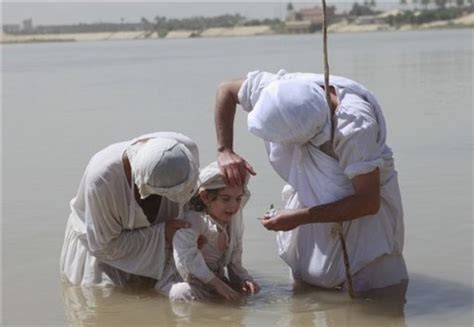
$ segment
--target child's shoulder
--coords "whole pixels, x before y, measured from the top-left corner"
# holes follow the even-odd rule
[[[197,211],[193,210],[187,210],[186,212],[185,210],[184,217],[186,219],[202,219],[205,214],[202,212]]]
[[[190,225],[202,225],[204,222],[204,217],[203,219],[204,214],[202,212],[198,212],[193,210],[188,210],[190,211],[185,212],[184,216],[184,220],[190,223],[192,224]]]

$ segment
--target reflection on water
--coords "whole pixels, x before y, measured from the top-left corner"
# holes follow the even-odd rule
[[[63,291],[65,314],[67,323],[74,326],[92,325],[138,325],[149,324],[153,325],[178,326],[193,324],[202,325],[206,324],[217,325],[241,325],[241,321],[244,317],[243,312],[239,306],[215,303],[170,303],[168,299],[156,293],[153,289],[127,288],[83,288],[63,283]]]
[[[167,325],[182,326],[190,324],[219,326],[226,325],[234,326],[247,325],[247,319],[267,325],[271,321],[277,326],[352,326],[356,325],[393,326],[404,326],[403,307],[405,300],[404,292],[401,297],[381,300],[357,299],[351,300],[346,293],[335,290],[325,290],[307,285],[298,284],[294,286],[279,284],[264,284],[260,294],[248,298],[237,304],[216,301],[204,303],[195,302],[189,303],[171,303],[152,289],[134,288],[83,288],[63,283],[63,292],[66,320],[72,325],[103,324],[154,324],[158,323]]]
[[[326,290],[306,285],[272,284],[261,282],[262,292],[237,304],[225,303],[217,301],[204,303],[197,302],[187,303],[171,303],[152,289],[136,288],[83,288],[63,283],[63,293],[66,321],[71,325],[78,326],[94,324],[101,325],[113,325],[117,324],[128,325],[157,324],[169,326],[207,325],[212,326],[245,326],[251,321],[253,325],[338,327],[361,326],[376,326],[405,327],[405,315],[413,322],[420,321],[427,315],[443,317],[437,323],[446,324],[457,316],[469,314],[473,305],[473,289],[462,285],[425,276],[416,275],[411,279],[408,293],[414,293],[408,297],[412,303],[408,302],[404,311],[405,300],[404,291],[397,296],[374,299],[350,299],[346,293],[336,290]],[[465,322],[469,325],[469,317]]]
[[[409,300],[406,313],[413,321],[420,320],[425,320],[429,316],[431,321],[434,318],[437,323],[447,325],[452,321],[456,322],[455,325],[464,326],[472,326],[474,321],[473,311],[474,307],[474,288],[466,284],[462,284],[451,281],[437,279],[421,275],[415,275],[411,278],[407,296]],[[467,284],[472,281],[466,281]]]

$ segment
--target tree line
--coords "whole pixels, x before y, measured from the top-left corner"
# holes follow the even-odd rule
[[[199,16],[181,19],[169,18],[157,15],[155,18],[150,20],[144,17],[141,18],[140,22],[132,23],[125,23],[122,18],[120,23],[90,23],[88,24],[82,23],[70,25],[39,25],[27,30],[19,30],[11,34],[49,34],[72,33],[105,32],[138,31],[144,31],[145,34],[151,35],[156,32],[159,36],[164,36],[169,32],[175,30],[191,30],[199,32],[209,28],[257,25],[265,25],[276,26],[284,23],[279,19],[261,19],[263,20],[254,19],[250,20],[239,14],[228,14],[211,17],[207,17]]]

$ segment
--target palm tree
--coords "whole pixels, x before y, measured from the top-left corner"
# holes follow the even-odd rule
[[[153,28],[153,24],[144,17],[142,17],[141,20],[142,27],[144,31],[143,36],[144,38],[148,38],[152,35],[154,31]]]

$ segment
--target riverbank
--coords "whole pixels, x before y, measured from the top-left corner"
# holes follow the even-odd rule
[[[364,32],[387,31],[399,31],[422,30],[432,29],[455,28],[474,28],[474,14],[468,14],[470,15],[463,16],[456,19],[450,20],[436,21],[418,25],[405,24],[397,27],[390,26],[389,24],[357,24],[351,23],[345,20],[336,24],[333,24],[328,27],[328,32],[337,33],[351,33]]]
[[[257,26],[243,26],[227,28],[211,28],[203,31],[185,30],[178,30],[169,32],[165,37],[158,36],[157,33],[152,33],[145,31],[119,32],[76,33],[64,34],[45,34],[15,35],[2,33],[0,39],[0,43],[7,44],[15,43],[60,42],[105,41],[114,40],[177,39],[199,37],[238,37],[264,35],[278,34],[270,26],[264,25]],[[329,26],[327,30],[331,33],[352,33],[363,32],[411,30],[447,28],[474,28],[474,14],[470,14],[453,20],[437,21],[419,25],[402,25],[398,27],[394,27],[387,24],[357,24],[346,20]]]

